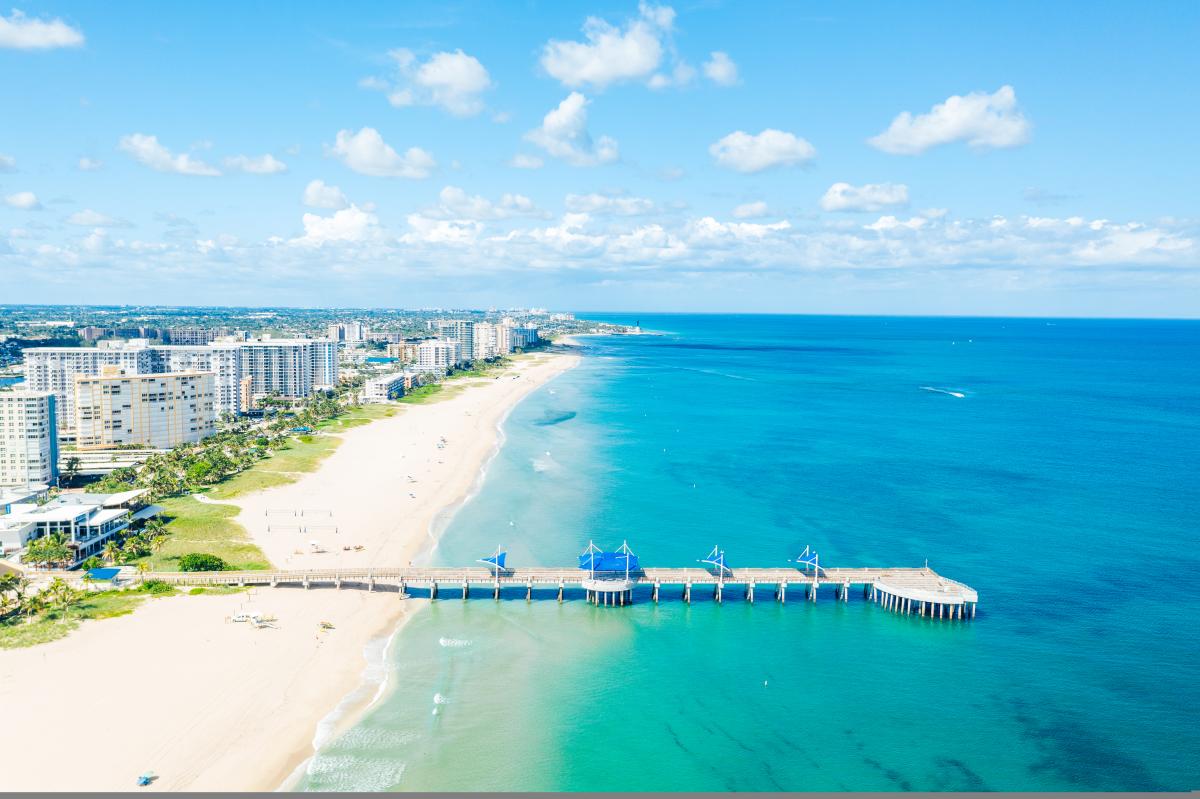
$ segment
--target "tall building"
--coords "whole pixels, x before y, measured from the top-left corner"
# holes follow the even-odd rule
[[[182,443],[197,442],[215,434],[214,379],[210,372],[182,372],[162,374],[123,374],[109,366],[98,376],[78,376],[75,385],[76,438],[79,449],[94,449],[133,444],[167,450]]]
[[[239,348],[242,372],[251,379],[251,392],[255,396],[275,395],[288,398],[307,398],[313,391],[314,361],[311,340],[268,339],[242,343]]]
[[[74,381],[77,376],[91,376],[99,374],[103,366],[113,366],[127,373],[149,373],[154,371],[154,355],[145,344],[128,344],[118,347],[38,347],[23,350],[26,388],[54,393],[56,400],[57,427],[60,432],[73,431],[75,418],[74,397]]]
[[[317,389],[325,389],[337,387],[339,376],[339,345],[337,340],[325,339],[316,339],[311,341],[313,366],[313,387]]]
[[[212,343],[205,345],[183,346],[177,345],[154,347],[155,360],[152,367],[155,372],[205,372],[213,374],[215,411],[218,417],[226,413],[236,415],[249,409],[250,405],[243,401],[242,384],[245,376],[242,371],[242,364],[238,343]]]
[[[367,336],[367,332],[362,323],[355,321],[344,323],[334,323],[329,325],[327,329],[327,338],[337,341],[356,342],[361,342],[366,340]]]
[[[511,338],[508,327],[500,324],[482,323],[474,323],[472,332],[474,349],[473,354],[474,359],[487,359],[499,357],[511,352]]]
[[[58,439],[55,395],[49,392],[24,389],[0,390],[0,486],[54,485],[58,477]]]
[[[441,338],[456,341],[461,345],[461,357],[467,360],[473,359],[475,350],[473,333],[474,323],[468,320],[444,320],[436,322],[436,328]]]
[[[447,370],[456,366],[463,361],[462,348],[460,342],[443,339],[430,339],[421,342],[417,347],[417,355],[416,366],[418,370],[443,373]]]
[[[531,323],[527,323],[523,326],[512,327],[509,329],[511,340],[511,345],[513,349],[524,348],[537,344],[540,339],[537,327]]]

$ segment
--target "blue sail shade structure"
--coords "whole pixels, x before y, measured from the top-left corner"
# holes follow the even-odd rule
[[[727,574],[732,574],[732,570],[726,564],[725,551],[719,550],[719,546],[714,546],[713,550],[704,558],[698,562],[709,564],[715,568],[719,577],[723,577]]]
[[[615,551],[610,552],[602,551],[591,542],[588,547],[579,557],[579,568],[593,573],[600,572],[621,572],[627,574],[640,571],[640,560],[629,548],[627,543],[623,543],[622,547]]]
[[[496,553],[477,560],[477,562],[490,566],[498,573],[506,570],[506,560],[507,552],[498,547]]]

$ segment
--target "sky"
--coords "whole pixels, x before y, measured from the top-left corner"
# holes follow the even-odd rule
[[[0,10],[0,303],[127,303],[376,307],[548,307],[569,310],[1200,317],[1200,159],[1197,154],[1200,3],[1140,3],[624,2],[95,3],[47,0]]]

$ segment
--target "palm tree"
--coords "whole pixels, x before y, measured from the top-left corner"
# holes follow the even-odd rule
[[[137,563],[135,567],[137,571],[140,584],[144,583],[146,574],[150,571],[150,564],[143,560]]]
[[[122,554],[122,550],[120,544],[115,540],[110,540],[105,546],[102,553],[104,560],[111,564],[116,564]]]

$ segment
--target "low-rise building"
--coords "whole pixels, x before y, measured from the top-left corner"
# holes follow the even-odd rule
[[[13,504],[8,514],[0,518],[0,548],[7,555],[25,548],[31,541],[56,533],[62,534],[72,554],[68,567],[74,567],[89,557],[100,554],[108,541],[123,531],[136,519],[154,515],[159,509],[154,506],[147,507],[142,500],[145,490],[141,489],[114,494],[63,494],[43,504]]]

